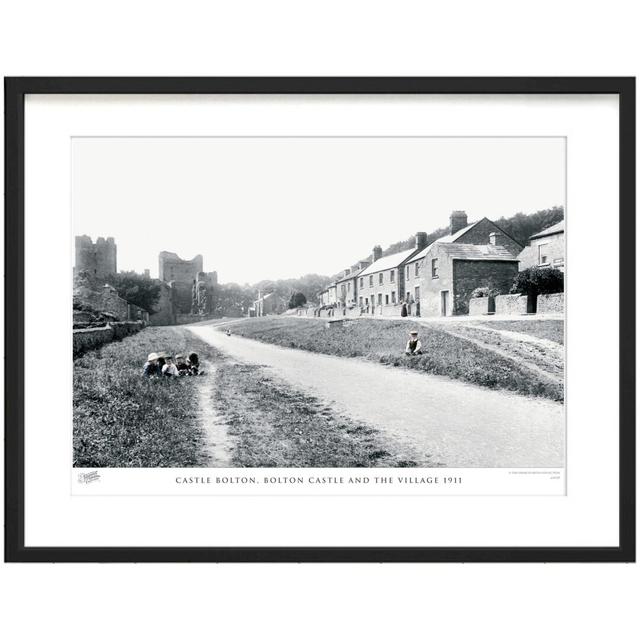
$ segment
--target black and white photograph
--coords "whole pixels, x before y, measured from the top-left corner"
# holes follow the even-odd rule
[[[73,466],[77,471],[104,468],[392,468],[565,470],[565,288],[571,267],[565,256],[566,144],[565,137],[292,137],[78,137],[71,139],[73,266]],[[563,479],[552,490],[563,493]]]
[[[10,80],[8,188],[8,288],[11,313],[4,316],[17,341],[8,343],[8,459],[10,527],[7,540],[15,558],[323,562],[623,560],[630,557],[633,393],[630,275],[634,258],[631,176],[629,83],[623,79],[282,79],[57,79]]]

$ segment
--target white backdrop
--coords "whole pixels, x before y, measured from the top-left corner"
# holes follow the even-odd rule
[[[298,2],[181,2],[116,2],[91,8],[79,2],[13,2],[1,15],[0,58],[4,75],[276,75],[634,75],[638,73],[637,19],[629,2],[620,1],[587,5],[544,0],[518,9],[512,2],[346,2],[330,1],[306,6]],[[0,569],[2,620],[11,637],[122,638],[186,638],[214,635],[226,638],[271,637],[412,637],[465,638],[624,637],[638,627],[636,605],[640,574],[637,566],[269,566],[59,566],[4,566]]]

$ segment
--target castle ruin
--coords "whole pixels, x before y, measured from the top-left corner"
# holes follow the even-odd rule
[[[191,260],[181,259],[176,253],[165,251],[159,253],[159,276],[160,280],[169,284],[174,291],[174,298],[178,313],[182,314],[205,315],[209,314],[213,311],[214,305],[215,288],[217,284],[217,272],[204,273],[202,255],[197,255]]]
[[[105,279],[110,275],[117,273],[117,246],[113,237],[104,238],[99,236],[94,244],[90,236],[85,235],[75,237],[75,254],[76,258],[75,273],[86,271],[92,276],[99,279]]]

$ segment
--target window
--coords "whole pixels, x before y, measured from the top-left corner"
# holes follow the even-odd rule
[[[390,281],[391,283],[395,282],[395,272],[396,271],[392,270],[390,272]]]
[[[419,276],[420,266],[420,261],[419,261],[415,263],[415,275],[416,277]]]
[[[432,276],[434,279],[439,277],[438,270],[438,258],[434,258],[431,262]]]
[[[359,306],[362,307],[363,305],[363,298],[361,295],[359,298]]]
[[[389,295],[387,295],[389,294],[385,295],[385,305],[388,305],[389,303]]]
[[[351,282],[350,280],[347,284],[347,289],[350,294],[351,291]]]
[[[393,291],[391,293],[391,300],[392,304],[395,304],[396,302],[396,293],[397,292]]]
[[[408,264],[406,267],[406,278],[409,279],[410,277],[410,268]]]
[[[382,304],[382,294],[380,294],[382,293],[378,294],[378,305],[381,306]]]
[[[369,278],[369,287],[373,287],[373,275],[370,275]]]
[[[548,243],[538,245],[538,262],[539,266],[547,266],[549,263],[548,247]]]
[[[360,288],[363,288],[364,286],[364,278],[361,277],[360,280]]]
[[[382,284],[384,283],[384,273],[382,272],[380,272],[379,277],[379,284],[383,285]]]

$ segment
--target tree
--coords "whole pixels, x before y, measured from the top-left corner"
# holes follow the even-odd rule
[[[563,272],[557,269],[547,267],[543,268],[537,267],[533,267],[520,272],[517,276],[510,292],[531,295],[559,293],[564,291],[564,276]]]
[[[132,271],[113,274],[108,277],[108,283],[114,287],[121,298],[144,309],[149,312],[152,312],[159,299],[161,288],[159,283],[145,276]]]
[[[235,283],[220,284],[216,289],[216,295],[214,313],[218,316],[222,316],[239,317],[244,315],[255,299],[257,294],[255,290],[246,285],[242,286]]]
[[[306,296],[301,292],[294,292],[291,296],[288,306],[291,309],[300,307],[306,304],[307,300]]]

